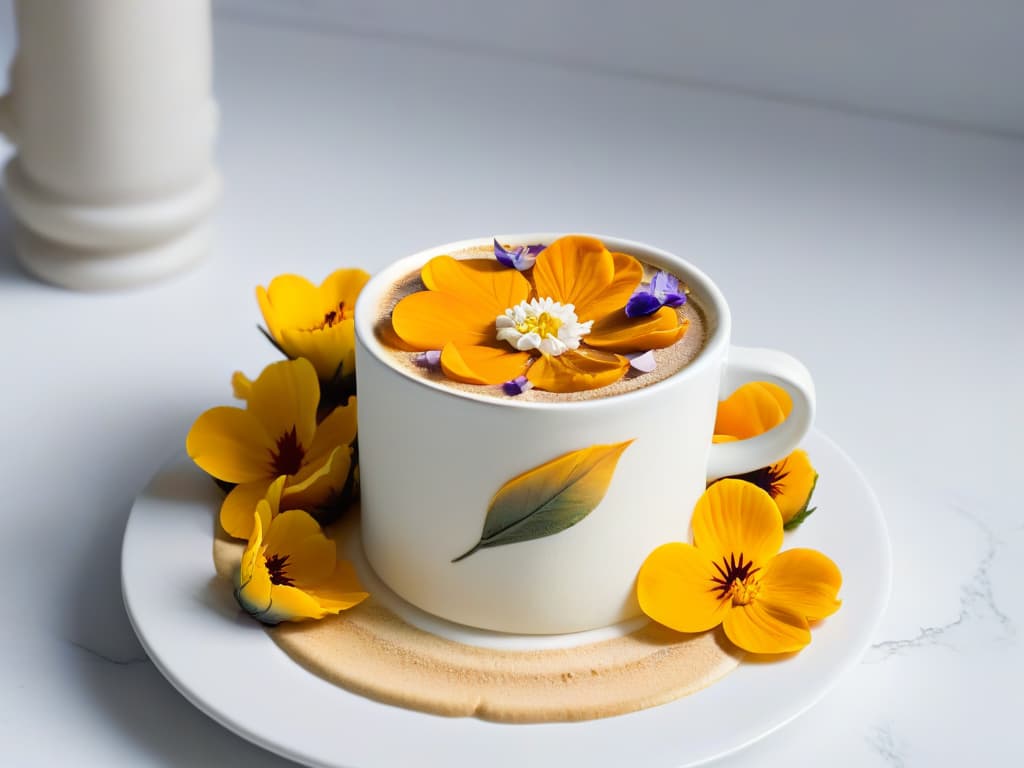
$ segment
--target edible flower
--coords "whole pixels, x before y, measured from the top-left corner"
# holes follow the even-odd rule
[[[834,562],[814,549],[798,548],[780,552],[783,539],[782,515],[768,494],[750,483],[728,478],[710,486],[697,502],[692,521],[694,545],[678,542],[666,544],[652,551],[639,570],[636,593],[643,612],[655,621],[682,633],[704,632],[721,624],[729,641],[748,652],[760,654],[775,654],[799,651],[811,641],[810,623],[828,617],[841,606],[837,596],[843,577]]]
[[[626,315],[631,318],[647,316],[655,312],[662,307],[680,307],[686,302],[686,290],[680,290],[679,281],[675,276],[663,271],[658,271],[653,277],[647,290],[638,288],[630,298],[625,307]]]
[[[268,487],[266,496],[257,502],[251,525],[252,530],[235,579],[235,598],[245,611],[265,624],[274,625],[284,621],[295,622],[326,617],[357,605],[368,597],[359,582],[351,563],[337,558],[335,543],[325,535],[320,526],[306,511],[298,510],[278,511],[284,482],[280,478]]]
[[[768,382],[753,382],[742,386],[726,400],[719,403],[716,420],[714,442],[724,442],[757,436],[780,423],[787,417],[791,407],[791,401],[784,389]],[[768,466],[734,477],[754,484],[769,494],[779,507],[785,530],[793,530],[816,510],[810,504],[819,477],[806,451],[797,449],[783,459]]]
[[[413,359],[414,363],[419,367],[426,369],[435,371],[440,370],[441,350],[428,350],[415,355]]]
[[[504,393],[509,396],[517,396],[531,389],[533,385],[526,377],[521,375],[512,380],[503,383],[502,388]]]
[[[448,256],[435,257],[420,270],[426,290],[406,296],[395,307],[392,316],[393,331],[409,346],[418,350],[441,349],[440,365],[447,378],[469,384],[498,385],[524,375],[537,389],[555,392],[573,392],[605,386],[619,380],[630,368],[625,354],[670,346],[684,334],[689,323],[680,321],[672,308],[663,308],[646,317],[632,320],[621,311],[643,277],[643,266],[631,255],[609,252],[598,239],[569,235],[556,241],[539,253],[528,277],[491,259],[456,260]]]
[[[350,485],[353,453],[351,445],[356,435],[356,398],[350,399],[348,405],[336,408],[319,424],[315,421],[320,392],[315,370],[309,361],[303,358],[271,364],[253,382],[236,374],[234,381],[236,394],[245,394],[245,408],[217,407],[202,413],[191,428],[186,441],[187,454],[206,472],[219,480],[236,485],[225,498],[220,511],[220,522],[226,532],[236,538],[248,539],[252,531],[253,509],[277,478],[284,477],[282,496],[289,507],[312,509],[328,505]]]
[[[266,289],[259,285],[256,291],[260,308],[272,339],[282,352],[290,358],[305,358],[312,363],[321,382],[327,384],[354,373],[354,307],[358,296],[370,275],[361,269],[339,269],[331,274],[318,286],[297,275],[285,274],[274,278]]]
[[[537,255],[544,249],[544,245],[526,245],[510,250],[503,247],[498,240],[494,238],[494,250],[495,258],[503,265],[522,272],[534,267]]]

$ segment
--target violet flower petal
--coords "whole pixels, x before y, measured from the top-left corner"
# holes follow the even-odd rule
[[[664,304],[665,299],[668,294],[678,294],[679,282],[677,278],[673,275],[663,271],[659,271],[653,277],[650,284],[650,293]]]
[[[420,353],[413,358],[414,363],[418,366],[427,369],[436,371],[440,369],[441,350],[430,350]]]
[[[631,368],[643,373],[650,373],[656,369],[656,362],[653,350],[649,350],[641,353],[632,353],[625,355],[629,360]]]
[[[631,296],[626,305],[625,310],[627,317],[636,318],[651,315],[661,307],[661,302],[652,294],[642,290],[638,290]]]
[[[533,267],[536,260],[536,254],[530,250],[537,246],[523,246],[510,250],[506,249],[494,238],[494,248],[495,258],[503,265],[517,270],[522,272]],[[544,250],[542,245],[539,250]]]
[[[663,305],[674,308],[681,306],[686,303],[687,297],[685,293],[667,293],[663,300]]]
[[[532,388],[533,384],[523,374],[514,379],[503,383],[502,388],[503,392],[509,396],[517,396]]]
[[[545,244],[532,244],[526,246],[526,251],[528,254],[536,256],[541,252],[547,247]]]

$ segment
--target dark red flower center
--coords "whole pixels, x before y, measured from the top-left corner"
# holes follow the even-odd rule
[[[731,479],[737,479],[749,482],[759,487],[770,495],[774,499],[784,491],[784,481],[788,474],[786,467],[786,460],[776,464],[761,468],[748,473],[732,476]]]
[[[712,562],[719,575],[718,577],[711,577],[716,586],[711,587],[711,591],[718,591],[720,600],[734,594],[739,590],[746,594],[749,578],[759,571],[760,567],[753,567],[753,561],[744,559],[742,552],[737,556],[731,552],[728,557],[723,556],[721,563]]]
[[[321,330],[334,327],[335,325],[352,316],[352,312],[346,309],[345,301],[340,301],[336,308],[326,312],[321,322],[313,327],[311,330]]]
[[[266,557],[266,564],[272,585],[292,586],[293,582],[286,572],[286,568],[288,563],[289,555],[282,555],[275,554]]]
[[[272,451],[271,458],[272,467],[275,475],[295,475],[301,467],[305,454],[305,450],[299,442],[297,436],[295,426],[277,438],[276,450]]]

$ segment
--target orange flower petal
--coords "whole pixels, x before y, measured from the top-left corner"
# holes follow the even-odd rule
[[[275,442],[294,428],[298,444],[308,451],[312,443],[316,428],[316,414],[320,393],[317,373],[310,362],[301,358],[296,360],[279,362],[268,365],[253,383],[248,396],[248,412],[254,415],[263,425],[268,434]]]
[[[602,307],[604,293],[615,279],[615,260],[600,241],[594,238],[573,235],[559,238],[539,254],[532,270],[532,277],[538,298],[551,298],[563,304],[573,304],[580,321],[595,320],[599,315],[589,314],[591,307]]]
[[[821,553],[811,549],[795,548],[781,553],[771,560],[761,579],[761,592],[757,599],[777,608],[802,615],[809,620],[821,619],[834,613],[842,604],[836,597],[842,583],[841,573],[833,561]]]
[[[251,412],[233,407],[217,407],[209,410],[200,415],[189,431],[186,441],[186,450],[191,459],[207,473],[226,482],[243,483],[267,477],[270,473],[271,451],[275,444],[261,423]]]
[[[788,522],[799,512],[806,507],[815,486],[817,475],[806,452],[798,449],[773,466],[774,475],[782,478],[775,484],[780,489],[774,498],[784,522]]]
[[[629,360],[621,356],[605,352],[582,348],[566,352],[556,357],[543,355],[534,362],[527,371],[527,378],[539,389],[552,392],[575,392],[593,389],[609,385],[621,379],[629,369]]]
[[[493,259],[479,259],[457,260],[449,256],[440,256],[433,259],[422,268],[421,275],[425,285],[432,291],[459,296],[465,300],[473,300],[479,303],[479,312],[489,316],[491,321],[507,309],[527,299],[530,293],[530,282],[515,269],[509,269]]]
[[[718,575],[707,555],[691,545],[683,543],[670,543],[661,546],[650,554],[641,566],[637,579],[637,598],[644,613],[657,622],[681,632],[702,632],[720,624],[732,602],[720,598],[712,578]]]
[[[763,568],[780,550],[783,539],[782,519],[777,507],[766,492],[751,483],[735,479],[725,479],[712,484],[697,501],[692,520],[695,545],[716,561],[731,555],[753,561],[755,567]]]
[[[486,345],[496,340],[495,319],[506,308],[492,312],[481,308],[481,302],[474,298],[467,299],[460,295],[421,290],[404,298],[394,308],[392,318],[393,329],[403,341],[417,349],[441,349],[450,342],[463,346]]]
[[[458,346],[452,342],[443,347],[440,363],[443,371],[448,378],[454,381],[478,385],[499,384],[515,378],[523,373],[526,364],[530,357],[528,353],[488,346]]]
[[[375,328],[375,333],[379,342],[391,348],[410,352],[419,350],[419,348],[411,345],[403,340],[394,329],[390,318],[385,318],[379,322]]]
[[[810,642],[811,637],[807,621],[801,616],[784,610],[759,600],[755,600],[747,605],[735,607],[728,611],[723,621],[723,627],[729,640],[739,647],[751,653],[766,654],[788,653],[800,650]]]
[[[641,318],[629,318],[624,311],[615,311],[596,321],[590,333],[584,338],[587,346],[624,352],[636,352],[667,347],[679,340],[685,333],[689,324],[688,320],[679,321],[676,311],[668,307],[663,307],[651,315]]]
[[[643,281],[644,271],[642,264],[632,256],[622,253],[612,253],[614,276],[611,283],[604,287],[598,296],[587,298],[582,308],[576,307],[578,316],[584,320],[602,318],[614,313],[624,313],[624,309],[630,297]]]
[[[792,407],[792,402],[785,390],[779,386],[768,382],[750,382],[740,387],[724,401],[719,401],[714,432],[720,434],[729,434],[741,439],[753,437],[770,429],[785,420]]]

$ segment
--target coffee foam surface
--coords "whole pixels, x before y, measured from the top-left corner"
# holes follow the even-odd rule
[[[668,378],[679,371],[696,358],[704,345],[707,333],[707,322],[703,311],[691,295],[684,305],[676,309],[678,317],[689,321],[688,329],[681,339],[669,347],[653,350],[656,366],[652,372],[644,373],[632,369],[620,380],[610,385],[595,389],[569,393],[555,393],[531,389],[517,396],[515,400],[539,402],[564,402],[593,400],[615,396],[646,387]],[[420,353],[394,349],[377,333],[394,366],[411,377],[430,381],[452,390],[498,398],[507,398],[499,384],[494,386],[466,384],[450,380],[440,371],[433,371],[416,364],[415,359]],[[418,269],[396,281],[390,291],[383,296],[378,308],[377,329],[390,327],[393,309],[402,298],[425,289]],[[481,258],[493,258],[493,248],[488,245],[454,252],[447,254],[458,259]],[[659,269],[638,259],[644,267],[644,281],[648,282]]]

